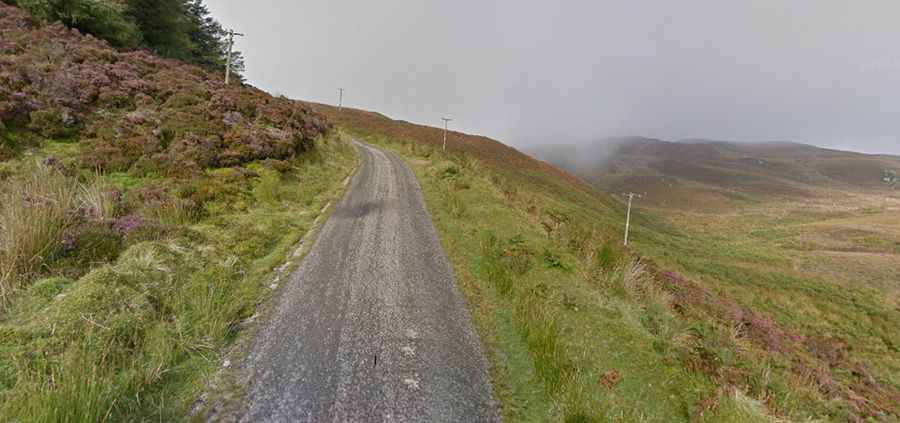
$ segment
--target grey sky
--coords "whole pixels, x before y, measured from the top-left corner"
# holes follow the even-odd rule
[[[869,152],[900,153],[900,3],[895,0],[761,0],[621,1],[423,0],[350,1],[346,0],[206,0],[214,15],[227,26],[248,34],[237,42],[246,57],[250,82],[268,91],[299,99],[335,103],[338,87],[346,87],[346,104],[387,114],[395,118],[439,126],[443,115],[456,118],[455,129],[487,135],[516,146],[587,141],[615,135],[641,135],[666,139],[707,138],[742,141],[788,140]]]

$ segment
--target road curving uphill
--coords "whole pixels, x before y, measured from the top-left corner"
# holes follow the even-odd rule
[[[499,420],[478,338],[474,332],[445,255],[426,210],[417,180],[405,164],[396,155],[360,143],[361,166],[349,185],[348,192],[322,228],[317,241],[284,290],[269,322],[259,331],[247,360],[248,384],[241,421],[298,421],[315,422],[378,421],[405,422],[475,422]]]

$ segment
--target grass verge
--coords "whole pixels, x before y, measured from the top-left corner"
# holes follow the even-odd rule
[[[146,420],[183,421],[188,409],[219,368],[219,353],[236,339],[243,321],[270,295],[269,278],[315,221],[321,210],[341,189],[341,183],[355,165],[355,152],[343,136],[317,140],[315,147],[291,161],[253,163],[244,167],[209,170],[191,181],[106,173],[80,196],[103,214],[109,204],[95,195],[106,183],[122,195],[120,206],[129,211],[109,222],[124,249],[108,260],[93,260],[74,267],[67,256],[45,262],[36,274],[25,278],[10,295],[0,328],[0,421],[99,421]],[[27,171],[28,165],[7,164],[18,172]],[[44,151],[22,160],[41,159]],[[97,225],[106,218],[85,219]],[[73,267],[81,270],[67,277]]]

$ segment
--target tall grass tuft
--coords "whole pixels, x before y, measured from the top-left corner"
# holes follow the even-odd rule
[[[502,250],[500,246],[500,241],[493,232],[483,232],[481,242],[481,258],[480,269],[486,279],[492,283],[497,292],[504,296],[508,296],[513,292],[514,282],[508,266],[505,265],[502,260]]]
[[[276,171],[268,169],[263,169],[259,171],[260,175],[258,179],[254,183],[253,190],[253,194],[256,199],[267,204],[274,204],[278,202],[279,198],[281,183],[281,175]]]
[[[521,334],[533,359],[536,373],[544,385],[548,393],[556,396],[565,386],[569,385],[574,375],[575,368],[566,353],[564,344],[560,338],[560,332],[557,322],[545,303],[544,299],[534,293],[517,297],[515,304],[515,312]]]
[[[72,210],[77,203],[77,186],[64,176],[48,167],[38,166],[34,171],[24,176],[9,181],[6,186],[0,193],[0,306],[6,304],[11,294],[31,275],[37,272],[47,260],[60,246],[64,232],[73,220]]]
[[[91,218],[102,221],[114,219],[116,217],[117,207],[116,197],[114,189],[109,185],[97,178],[93,183],[79,185],[78,203],[87,214]]]

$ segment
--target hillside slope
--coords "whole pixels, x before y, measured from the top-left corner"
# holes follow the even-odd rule
[[[754,143],[748,144],[703,140],[672,142],[646,138],[633,137],[603,140],[582,146],[549,146],[534,148],[535,154],[584,178],[604,190],[616,192],[629,190],[648,193],[646,202],[673,207],[689,206],[697,202],[690,199],[699,197],[714,203],[728,202],[736,194],[768,198],[781,197],[823,197],[836,190],[851,191],[897,191],[900,187],[900,156],[874,155],[827,149],[797,143]]]
[[[531,184],[553,190],[561,195],[586,196],[615,208],[615,202],[610,197],[591,188],[590,185],[566,171],[532,157],[502,143],[487,137],[449,131],[447,150],[448,154],[461,153],[476,158],[498,171],[520,179],[525,179]],[[442,147],[443,137],[443,129],[392,119],[379,113],[344,107],[340,110],[332,106],[316,103],[306,103],[313,109],[328,117],[330,122],[361,135],[376,135],[404,142],[413,142],[436,149]]]
[[[900,333],[900,309],[889,278],[893,268],[882,266],[865,275],[886,284],[856,285],[792,267],[797,262],[779,248],[746,241],[746,225],[724,235],[697,231],[711,221],[693,216],[693,226],[677,224],[652,210],[639,210],[633,220],[634,250],[621,248],[623,209],[610,195],[586,189],[579,179],[485,139],[453,133],[456,149],[444,155],[440,150],[441,130],[393,120],[377,114],[353,110],[340,111],[320,105],[316,107],[347,130],[405,156],[420,179],[429,208],[487,350],[492,367],[493,387],[507,421],[763,421],[821,419],[831,421],[896,421],[900,404],[900,354],[895,350]],[[771,240],[771,233],[761,232],[750,240]],[[782,175],[775,182],[796,183]]]
[[[278,98],[242,84],[226,86],[221,76],[177,61],[160,59],[146,52],[122,52],[97,39],[56,24],[42,24],[19,9],[0,3],[0,421],[183,421],[220,366],[221,354],[234,343],[259,305],[270,296],[279,275],[298,258],[297,244],[315,225],[327,204],[342,191],[342,182],[355,166],[355,155],[348,139],[332,129],[325,118],[300,103]]]

